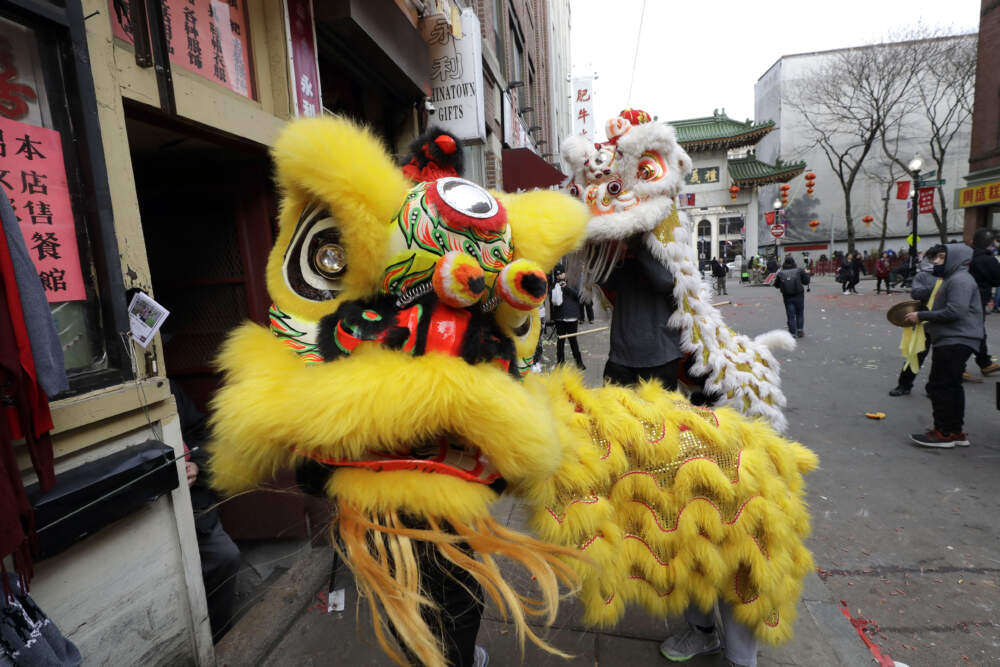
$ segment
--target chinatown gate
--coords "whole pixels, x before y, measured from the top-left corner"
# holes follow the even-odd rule
[[[679,198],[680,208],[686,212],[695,228],[691,240],[698,252],[700,262],[706,262],[716,257],[730,261],[738,255],[746,257],[757,254],[759,217],[758,188],[763,185],[786,183],[804,171],[806,166],[804,162],[786,163],[779,159],[775,165],[758,160],[753,149],[764,136],[775,128],[775,121],[754,122],[749,120],[742,122],[727,117],[724,111],[714,110],[713,116],[668,122],[676,131],[678,141],[692,159],[693,169]]]

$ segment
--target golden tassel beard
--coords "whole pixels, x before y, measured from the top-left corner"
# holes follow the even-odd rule
[[[367,599],[371,613],[374,633],[380,646],[395,663],[406,666],[408,662],[393,636],[404,644],[406,649],[426,667],[446,667],[443,646],[421,613],[437,606],[422,590],[416,542],[421,541],[434,547],[438,555],[470,573],[506,620],[513,619],[523,657],[525,638],[547,652],[566,658],[570,656],[549,645],[531,629],[527,622],[528,616],[543,617],[546,626],[555,621],[561,597],[559,591],[560,582],[571,589],[566,595],[574,594],[578,578],[565,559],[586,560],[579,550],[543,542],[504,527],[487,515],[470,524],[449,515],[440,519],[425,517],[426,529],[408,527],[396,510],[368,515],[342,498],[337,500],[337,515],[331,527],[332,542],[343,551],[344,560],[353,572],[360,594]],[[496,560],[497,555],[508,558],[523,566],[537,587],[540,598],[532,598],[516,592],[505,579]],[[464,542],[479,558],[471,557],[462,547]]]

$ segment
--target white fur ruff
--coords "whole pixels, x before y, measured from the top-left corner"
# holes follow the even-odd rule
[[[771,350],[789,350],[795,348],[795,340],[786,332],[779,330],[767,332],[753,339],[733,331],[726,326],[717,308],[712,304],[709,285],[704,282],[698,269],[696,253],[690,244],[688,224],[674,229],[674,242],[664,245],[651,233],[645,233],[643,240],[652,255],[664,263],[674,276],[675,284],[673,294],[678,306],[668,324],[681,332],[682,349],[696,359],[690,373],[705,377],[705,392],[722,395],[719,404],[730,405],[745,415],[763,417],[781,434],[787,429],[787,422],[781,410],[787,402],[780,388],[780,365]]]

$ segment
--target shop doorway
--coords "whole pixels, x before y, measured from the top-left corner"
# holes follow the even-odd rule
[[[276,235],[274,189],[266,150],[173,121],[152,110],[130,106],[125,117],[154,297],[171,312],[161,330],[166,374],[186,392],[206,415],[222,379],[212,363],[231,331],[248,320],[266,325],[269,300],[265,285],[266,260]],[[309,537],[308,500],[299,494],[262,491],[227,500],[221,507],[224,527],[235,540]],[[289,471],[272,482],[279,489],[294,487],[294,474]]]

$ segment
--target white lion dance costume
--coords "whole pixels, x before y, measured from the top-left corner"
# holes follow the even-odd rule
[[[681,332],[682,348],[692,358],[689,373],[704,383],[704,393],[718,397],[718,404],[731,405],[743,414],[766,419],[781,433],[787,426],[782,410],[786,402],[780,388],[779,365],[771,349],[793,349],[796,341],[785,331],[775,330],[751,339],[728,328],[711,300],[709,287],[701,278],[695,249],[691,245],[690,223],[677,206],[676,199],[691,168],[691,159],[678,143],[672,127],[651,121],[647,113],[629,109],[605,125],[609,141],[596,145],[576,136],[563,142],[563,157],[573,171],[567,190],[584,201],[592,216],[587,226],[586,271],[589,282],[601,282],[625,253],[625,240],[638,234],[653,256],[666,265],[675,278],[674,297],[678,307],[668,324]]]
[[[706,608],[721,598],[733,607],[738,620],[772,643],[790,638],[801,581],[813,564],[803,540],[810,530],[802,476],[818,464],[810,450],[780,437],[765,421],[750,420],[729,408],[698,408],[660,386],[586,388],[579,373],[565,369],[537,377],[528,373],[539,332],[538,306],[545,293],[545,271],[583,242],[589,216],[584,206],[564,194],[542,191],[511,195],[491,193],[461,178],[442,177],[415,185],[406,179],[377,140],[345,119],[325,118],[293,121],[275,143],[274,156],[282,197],[280,232],[266,271],[272,306],[270,329],[248,323],[233,333],[218,359],[226,380],[213,403],[212,469],[215,486],[230,494],[262,484],[280,467],[311,468],[334,508],[333,537],[372,608],[379,642],[392,658],[443,666],[446,650],[426,616],[437,605],[419,562],[428,551],[465,572],[513,621],[520,635],[545,646],[524,621],[527,612],[555,619],[560,578],[578,591],[589,623],[614,624],[631,602],[657,613],[678,613],[692,602]],[[748,394],[733,378],[746,378],[759,405],[780,405],[775,385],[753,375],[754,368],[777,369],[763,348],[722,328],[707,329],[708,316],[690,297],[681,320],[690,319],[691,345],[707,350],[743,345],[715,369],[719,387],[731,387],[736,404]],[[536,538],[500,526],[488,512],[504,486],[531,504]],[[501,556],[525,566],[541,598],[534,601],[513,589],[496,564]],[[686,255],[663,245],[663,259],[694,275]],[[651,228],[668,241],[677,227],[663,227],[650,213]]]

